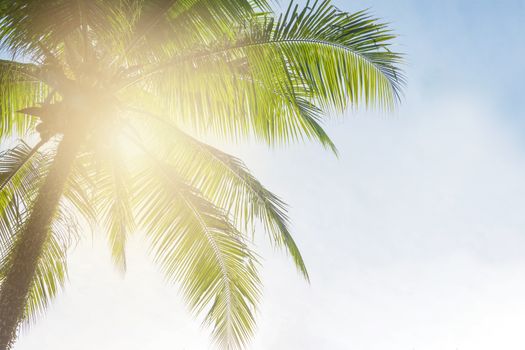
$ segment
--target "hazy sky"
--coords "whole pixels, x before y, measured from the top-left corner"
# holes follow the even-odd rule
[[[340,149],[339,160],[316,145],[298,145],[270,152],[261,146],[229,147],[242,157],[260,179],[289,203],[295,236],[310,269],[312,284],[303,283],[286,257],[270,250],[262,239],[258,248],[263,252],[265,289],[259,317],[259,328],[252,349],[351,350],[521,350],[525,348],[525,146],[525,102],[523,92],[525,45],[525,0],[443,0],[357,0],[336,2],[340,8],[350,11],[367,8],[390,23],[400,35],[399,49],[407,53],[408,86],[402,107],[392,116],[358,113],[329,122],[327,129]],[[79,246],[71,256],[70,283],[42,320],[22,335],[14,350],[80,350],[211,349],[207,333],[188,314],[175,287],[166,285],[154,266],[149,263],[139,238],[131,242],[127,275],[121,278],[112,266],[103,241],[96,238]]]

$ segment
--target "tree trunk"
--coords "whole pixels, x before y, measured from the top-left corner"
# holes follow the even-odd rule
[[[67,179],[80,146],[82,139],[78,134],[65,135],[58,148],[54,161],[33,205],[30,216],[25,224],[18,237],[16,247],[13,253],[9,270],[0,288],[0,350],[7,350],[11,348],[16,338],[18,328],[23,318],[27,299],[40,257],[49,234],[49,230]]]

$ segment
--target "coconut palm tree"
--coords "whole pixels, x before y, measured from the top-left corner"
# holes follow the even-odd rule
[[[135,231],[144,233],[153,258],[167,278],[179,284],[192,312],[203,316],[220,348],[243,348],[254,331],[256,309],[260,293],[257,256],[252,250],[250,231],[265,231],[272,243],[288,252],[300,273],[308,280],[307,269],[290,233],[285,204],[258,181],[240,160],[196,138],[207,134],[230,142],[253,138],[272,146],[305,139],[314,140],[335,153],[335,146],[321,127],[325,114],[344,111],[348,106],[371,105],[389,109],[396,104],[403,79],[399,71],[400,55],[388,49],[394,36],[387,27],[364,12],[348,14],[323,0],[300,7],[292,3],[282,15],[276,16],[265,0],[0,0],[0,48],[5,59],[0,61],[0,137],[4,151],[0,155],[0,350],[12,348],[19,326],[38,317],[61,288],[67,276],[67,250],[88,228],[105,230],[115,265],[124,272],[126,265],[125,249],[128,236]]]

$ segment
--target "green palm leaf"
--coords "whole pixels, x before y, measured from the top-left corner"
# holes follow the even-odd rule
[[[98,165],[96,188],[94,202],[99,205],[98,212],[101,213],[103,223],[107,232],[113,260],[116,266],[122,271],[126,271],[126,258],[125,254],[126,244],[128,234],[134,231],[134,218],[131,200],[132,200],[131,176],[124,161],[124,157],[113,156],[111,152],[108,157],[100,156],[96,158],[103,163]]]
[[[333,144],[320,125],[324,111],[334,109],[342,112],[348,105],[373,104],[388,108],[393,107],[405,78],[397,68],[402,56],[389,50],[390,40],[394,37],[384,24],[379,23],[363,12],[350,15],[337,10],[327,1],[322,1],[301,10],[296,6],[291,5],[286,14],[277,20],[265,15],[255,17],[240,28],[232,41],[220,42],[198,51],[184,52],[164,63],[154,64],[125,86],[140,84],[153,96],[157,96],[171,115],[203,132],[213,132],[223,137],[235,139],[252,135],[271,144],[294,141],[305,137],[316,140],[335,151]]]
[[[247,246],[241,233],[237,231],[224,214],[189,185],[185,183],[173,169],[166,164],[155,161],[157,166],[142,173],[138,181],[141,185],[136,194],[139,211],[139,221],[148,233],[155,260],[169,279],[180,281],[181,287],[192,310],[197,313],[206,312],[206,323],[212,325],[215,338],[220,345],[226,348],[237,348],[245,345],[248,338],[253,332],[255,324],[254,313],[259,296],[260,284],[256,269],[256,259]]]
[[[21,214],[21,208],[27,207],[36,194],[35,190],[44,173],[42,165],[42,157],[36,153],[38,147],[30,148],[26,143],[21,143],[15,147],[7,150],[0,154],[0,239],[1,243],[0,250],[11,240],[12,232],[17,231],[22,221]]]
[[[156,121],[149,127],[153,127],[154,133],[158,137],[165,137],[168,148],[167,159],[187,181],[197,188],[215,205],[220,208],[225,208],[239,230],[246,231],[255,230],[257,221],[262,223],[271,240],[275,245],[286,249],[291,256],[298,270],[308,279],[308,273],[300,252],[289,231],[289,225],[286,206],[283,201],[263,186],[249,171],[241,160],[202,142],[189,135],[162,117],[135,110],[134,114]],[[147,127],[143,123],[141,128]]]
[[[67,205],[62,204],[55,217],[51,227],[48,241],[45,244],[37,265],[36,275],[29,293],[26,309],[25,317],[27,321],[35,322],[39,316],[43,315],[50,303],[59,293],[63,288],[68,277],[67,258],[68,249],[78,240],[79,234],[79,225],[76,220],[74,214],[67,209]]]
[[[44,154],[35,153],[35,147],[31,148],[23,142],[14,148],[6,151],[0,157],[2,166],[0,170],[0,178],[2,178],[0,216],[0,282],[10,266],[11,255],[17,245],[17,234],[23,227],[29,215],[31,203],[36,195],[49,163]],[[34,320],[43,313],[51,300],[57,295],[64,283],[67,275],[66,251],[77,235],[74,231],[78,228],[75,217],[70,211],[71,205],[64,202],[58,209],[50,229],[50,234],[37,264],[36,273],[28,297],[24,318],[29,321]]]
[[[9,137],[18,136],[25,136],[35,124],[35,119],[30,116],[17,113],[19,110],[43,101],[47,92],[47,88],[45,84],[38,80],[36,76],[37,72],[37,66],[30,64],[25,64],[13,61],[4,60],[0,60],[0,140],[4,140]]]

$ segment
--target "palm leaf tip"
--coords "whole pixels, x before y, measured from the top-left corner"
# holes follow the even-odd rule
[[[351,14],[339,10],[328,0],[308,2],[302,9],[292,2],[285,14],[280,16],[278,21],[270,21],[267,30],[270,40],[281,48],[301,80],[314,88],[316,98],[325,106],[330,105],[340,109],[345,108],[348,101],[353,104],[359,104],[362,99],[367,106],[373,104],[383,107],[390,107],[398,101],[405,78],[399,66],[402,62],[402,55],[391,50],[392,41],[396,36],[384,23],[370,15],[366,10]]]
[[[308,282],[310,282],[310,277],[307,268],[300,251],[292,236],[289,232],[287,228],[281,228],[281,234],[283,237],[283,242],[284,240],[283,246],[285,247],[292,258],[297,269],[305,279]]]

